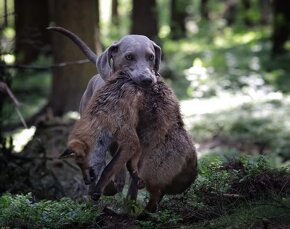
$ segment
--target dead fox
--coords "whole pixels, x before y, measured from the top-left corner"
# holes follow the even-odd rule
[[[111,161],[106,167],[102,173],[100,178],[94,191],[94,199],[98,199],[100,195],[113,176],[123,168],[126,164],[130,174],[139,188],[143,188],[144,184],[137,174],[137,170],[139,158],[141,151],[139,139],[137,135],[136,129],[139,122],[139,111],[142,105],[143,91],[131,80],[123,72],[118,72],[108,80],[105,85],[100,90],[96,92],[90,100],[80,119],[75,124],[69,136],[67,150],[63,153],[61,157],[74,155],[76,163],[80,168],[86,184],[90,184],[95,178],[93,171],[90,167],[89,157],[89,153],[93,151],[92,148],[97,145],[95,153],[107,151],[112,142],[118,142],[119,148]]]
[[[178,101],[173,91],[158,77],[156,82],[152,87],[144,88],[138,86],[124,74],[119,74],[114,79],[109,81],[91,100],[81,119],[77,122],[70,135],[69,139],[68,150],[75,153],[77,162],[84,172],[89,167],[88,156],[91,147],[98,141],[97,151],[107,150],[108,146],[115,140],[119,145],[120,149],[106,167],[91,194],[93,199],[97,200],[110,179],[115,174],[128,162],[132,166],[127,166],[131,175],[135,176],[135,183],[139,184],[140,189],[144,182],[150,196],[146,209],[151,212],[156,211],[159,203],[165,194],[177,194],[182,192],[190,186],[195,180],[197,173],[197,160],[196,151],[191,138],[184,128],[184,124],[180,112]]]

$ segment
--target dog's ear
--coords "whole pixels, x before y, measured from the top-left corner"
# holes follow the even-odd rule
[[[112,53],[118,51],[118,42],[115,42],[102,53],[98,58],[96,62],[96,65],[99,73],[103,79],[104,80],[106,81],[112,73],[113,70],[112,69],[111,63]]]
[[[70,149],[66,149],[59,157],[59,159],[61,159],[75,156],[75,152],[74,151]]]
[[[161,49],[156,43],[152,41],[155,52],[155,62],[154,69],[156,73],[158,73],[161,61],[161,57],[162,53]]]

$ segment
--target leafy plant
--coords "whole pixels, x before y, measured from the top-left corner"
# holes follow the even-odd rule
[[[75,202],[68,198],[64,198],[58,201],[47,200],[43,200],[39,202],[35,202],[30,192],[29,194],[25,195],[16,195],[6,194],[0,197],[0,206],[1,210],[0,215],[0,225],[10,227],[42,228],[56,228],[68,226],[72,226],[76,227],[84,225],[89,224],[100,214],[99,210],[88,204],[84,203],[79,203]]]
[[[171,227],[171,228],[180,224],[182,220],[182,218],[178,215],[174,214],[174,213],[167,209],[164,209],[164,210],[154,213],[150,213],[150,217],[145,221],[137,221],[138,224],[145,228],[164,228]]]

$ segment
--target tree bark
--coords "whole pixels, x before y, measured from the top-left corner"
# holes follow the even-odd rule
[[[118,5],[118,0],[112,0],[112,23],[116,26],[120,25],[119,24],[119,20]]]
[[[207,21],[209,20],[209,16],[208,5],[208,0],[200,0],[200,11],[201,19]]]
[[[289,38],[290,32],[290,13],[289,15],[290,9],[290,3],[289,1],[281,0],[274,0],[273,3],[274,18],[273,23],[272,47],[272,53],[274,56],[282,53],[285,51],[284,46],[284,45]]]
[[[15,0],[15,29],[16,31],[15,48],[16,59],[18,63],[28,64],[32,62],[37,59],[38,55],[43,52],[49,43],[49,35],[45,32],[45,28],[49,25],[49,13],[48,0]]]
[[[191,1],[185,0],[171,0],[171,37],[176,40],[182,38],[186,36],[186,19],[187,15],[186,8],[189,6],[190,2]]]
[[[156,0],[133,0],[132,21],[131,33],[133,34],[137,34],[144,35],[151,39],[152,40],[157,41],[158,37],[157,13],[157,11]]]
[[[66,112],[72,110],[77,112],[80,100],[80,99],[90,78],[96,73],[96,69],[94,65],[90,63],[79,65],[72,65],[60,68],[55,68],[53,71],[53,82],[49,105],[55,115],[60,116]],[[55,25],[64,27],[75,33],[85,41],[92,50],[95,50],[96,18],[96,0],[86,0],[82,1],[76,0],[55,0],[53,8]],[[62,35],[54,33],[52,41],[53,45],[53,54],[55,63],[71,61],[87,58],[81,53],[78,47],[67,38]]]

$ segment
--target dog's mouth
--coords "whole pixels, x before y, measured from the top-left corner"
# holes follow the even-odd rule
[[[118,78],[127,80],[134,84],[135,85],[139,87],[141,87],[145,89],[148,88],[150,88],[155,85],[156,81],[150,77],[144,77],[144,78],[140,80],[136,80],[130,73],[131,72],[125,71],[120,71],[118,75]]]
[[[132,79],[131,78],[129,73],[124,71],[120,71],[118,74],[118,78],[128,79]]]

